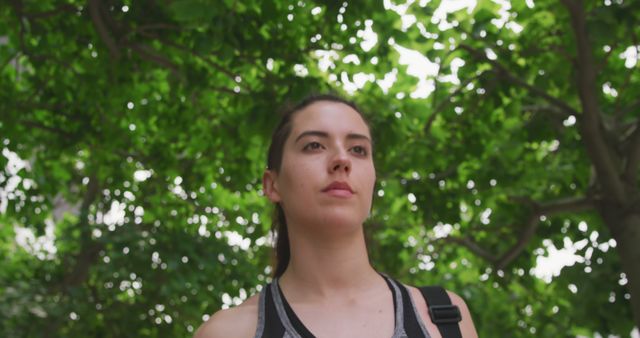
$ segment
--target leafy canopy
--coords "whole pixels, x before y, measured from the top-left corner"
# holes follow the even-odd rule
[[[377,184],[373,214],[365,226],[373,265],[411,285],[441,284],[465,297],[481,336],[560,336],[591,335],[595,332],[627,335],[634,324],[626,281],[611,233],[599,215],[580,200],[592,188],[593,166],[583,144],[580,94],[576,88],[574,58],[581,53],[572,34],[570,9],[555,1],[483,1],[458,9],[452,1],[389,2],[227,1],[174,0],[161,6],[143,1],[11,1],[0,9],[0,99],[2,151],[0,185],[0,336],[189,336],[212,312],[241,302],[270,280],[270,206],[262,196],[259,179],[265,164],[266,145],[281,106],[313,92],[340,91],[353,98],[369,116],[376,141]],[[599,69],[597,94],[604,123],[623,131],[637,120],[639,3],[628,1],[585,4],[587,31]],[[539,261],[558,248],[574,261],[559,274],[543,276]],[[567,199],[560,209],[544,204]]]

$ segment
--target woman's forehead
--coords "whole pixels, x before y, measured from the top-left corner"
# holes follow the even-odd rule
[[[318,130],[334,134],[340,134],[357,133],[370,136],[369,128],[359,113],[348,105],[340,102],[324,101],[319,101],[313,103],[296,113],[292,119],[292,132],[294,137],[298,134],[310,130]]]

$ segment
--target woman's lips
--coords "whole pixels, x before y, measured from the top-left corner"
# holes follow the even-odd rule
[[[349,197],[353,195],[353,193],[352,192],[348,190],[338,189],[331,189],[324,192],[335,197]]]
[[[323,189],[322,191],[332,196],[339,197],[349,197],[353,195],[354,193],[350,186],[345,182],[341,182],[337,181],[333,182]]]

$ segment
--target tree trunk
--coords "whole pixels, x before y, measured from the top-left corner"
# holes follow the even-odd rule
[[[626,287],[631,297],[630,299],[634,321],[635,321],[636,327],[640,327],[640,212],[625,212],[619,208],[602,208],[601,213],[613,236],[617,243],[616,249],[620,259],[624,273],[626,274],[627,282]]]

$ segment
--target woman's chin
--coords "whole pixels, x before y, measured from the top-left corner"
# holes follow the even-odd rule
[[[299,224],[301,230],[310,232],[325,236],[338,235],[344,235],[349,233],[362,232],[363,223],[369,215],[363,210],[354,210],[353,206],[337,206],[329,208],[310,208],[307,212],[296,215],[289,215],[288,217],[293,223]]]
[[[332,211],[324,213],[317,218],[316,218],[314,222],[319,222],[321,227],[327,230],[335,231],[339,233],[346,231],[360,230],[366,217],[366,215],[361,216],[357,215],[352,212],[342,212],[339,210],[332,210]]]

